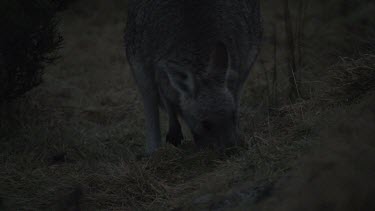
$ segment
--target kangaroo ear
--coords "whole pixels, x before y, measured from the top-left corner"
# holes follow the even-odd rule
[[[214,47],[211,53],[210,58],[208,69],[208,74],[210,78],[220,83],[225,83],[226,79],[226,75],[229,67],[229,57],[228,53],[227,48],[224,43],[220,42],[218,42]]]
[[[176,65],[172,64],[168,65],[167,65],[165,73],[166,72],[167,74],[170,82],[173,87],[181,94],[186,97],[195,97],[196,89],[196,83],[194,75],[190,72],[191,71],[185,70],[185,71]]]

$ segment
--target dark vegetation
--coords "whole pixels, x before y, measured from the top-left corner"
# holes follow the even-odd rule
[[[12,1],[5,0],[0,2],[0,22],[1,29],[0,38],[0,79],[1,83],[0,92],[0,102],[8,101],[23,94],[41,83],[43,71],[46,65],[54,62],[57,58],[57,51],[61,46],[62,42],[62,38],[57,29],[58,20],[56,19],[57,5],[50,1],[42,0],[33,1],[21,0]]]
[[[375,38],[375,3],[370,0],[359,1],[333,0],[323,1],[301,0],[263,2],[262,9],[264,20],[264,40],[261,54],[251,74],[242,98],[241,125],[248,148],[233,150],[224,154],[213,151],[195,151],[188,136],[180,149],[167,146],[148,159],[137,159],[137,155],[142,151],[144,138],[142,105],[124,57],[122,36],[126,14],[126,4],[121,0],[104,1],[78,0],[74,1],[51,1],[55,6],[44,13],[43,7],[25,7],[37,1],[28,1],[24,4],[16,4],[22,1],[1,1],[9,8],[5,11],[7,23],[18,23],[14,25],[0,25],[10,27],[8,34],[1,31],[0,80],[5,81],[1,86],[2,101],[18,96],[38,84],[44,78],[44,83],[11,102],[12,112],[7,113],[11,120],[2,118],[0,128],[0,210],[195,210],[373,210],[375,159]],[[55,66],[45,66],[56,58],[56,51],[62,42],[56,28],[60,29],[65,42]],[[58,14],[62,24],[57,27],[55,13],[63,8],[67,9]],[[23,80],[10,79],[4,77],[22,77]],[[12,16],[16,6],[19,16]]]

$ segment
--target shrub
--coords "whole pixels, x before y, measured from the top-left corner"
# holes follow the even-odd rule
[[[52,63],[58,58],[56,52],[61,47],[62,41],[62,37],[57,30],[57,26],[58,22],[56,18],[57,9],[55,4],[50,1],[44,0],[2,0],[0,4],[0,69],[0,102],[8,101],[23,94],[41,83],[43,71],[46,65]]]

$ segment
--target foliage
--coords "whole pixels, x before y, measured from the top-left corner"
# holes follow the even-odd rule
[[[57,50],[61,47],[62,41],[62,37],[57,30],[56,7],[53,3],[43,0],[27,1],[29,0],[3,0],[0,4],[0,28],[1,26],[0,40],[0,102],[9,100],[19,96],[41,83],[43,71],[45,66],[53,62],[58,58],[56,54]]]

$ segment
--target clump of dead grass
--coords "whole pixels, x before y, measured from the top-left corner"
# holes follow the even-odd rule
[[[303,160],[297,169],[293,171],[290,177],[285,179],[278,184],[273,192],[273,197],[262,204],[263,210],[274,210],[277,206],[277,210],[374,210],[375,204],[372,198],[375,193],[375,184],[373,180],[375,173],[375,143],[372,135],[375,128],[375,112],[374,108],[375,100],[375,96],[372,96],[362,102],[360,105],[349,107],[339,112],[335,111],[335,115],[330,120],[319,139],[320,145],[315,147],[313,152],[308,154]]]
[[[373,54],[366,54],[357,59],[342,59],[340,63],[334,66],[328,75],[327,89],[321,97],[315,99],[315,103],[308,102],[306,108],[312,109],[305,114],[317,114],[315,126],[309,128],[318,132],[316,138],[313,139],[315,143],[312,152],[307,153],[292,172],[283,177],[274,188],[269,199],[261,203],[257,209],[268,210],[294,210],[372,210],[375,206],[371,198],[375,193],[375,184],[372,180],[375,170],[374,166],[375,162],[375,145],[372,134],[375,128],[375,112],[374,108],[375,100],[373,93],[375,86],[375,58]],[[292,125],[285,127],[291,129]],[[291,106],[297,107],[298,103]],[[301,112],[307,110],[301,108]]]
[[[151,205],[156,204],[163,206],[170,196],[169,193],[169,186],[162,180],[152,173],[147,164],[137,163],[122,163],[118,165],[113,165],[107,164],[103,166],[103,171],[99,171],[90,175],[85,182],[86,182],[86,192],[87,196],[85,199],[91,204],[95,204],[95,208],[108,209],[108,208],[119,209],[125,209],[136,208],[149,209]]]
[[[351,103],[359,99],[369,92],[375,90],[375,54],[369,54],[357,59],[343,58],[339,64],[333,67],[330,72],[328,96],[331,98],[329,99],[339,102]]]

